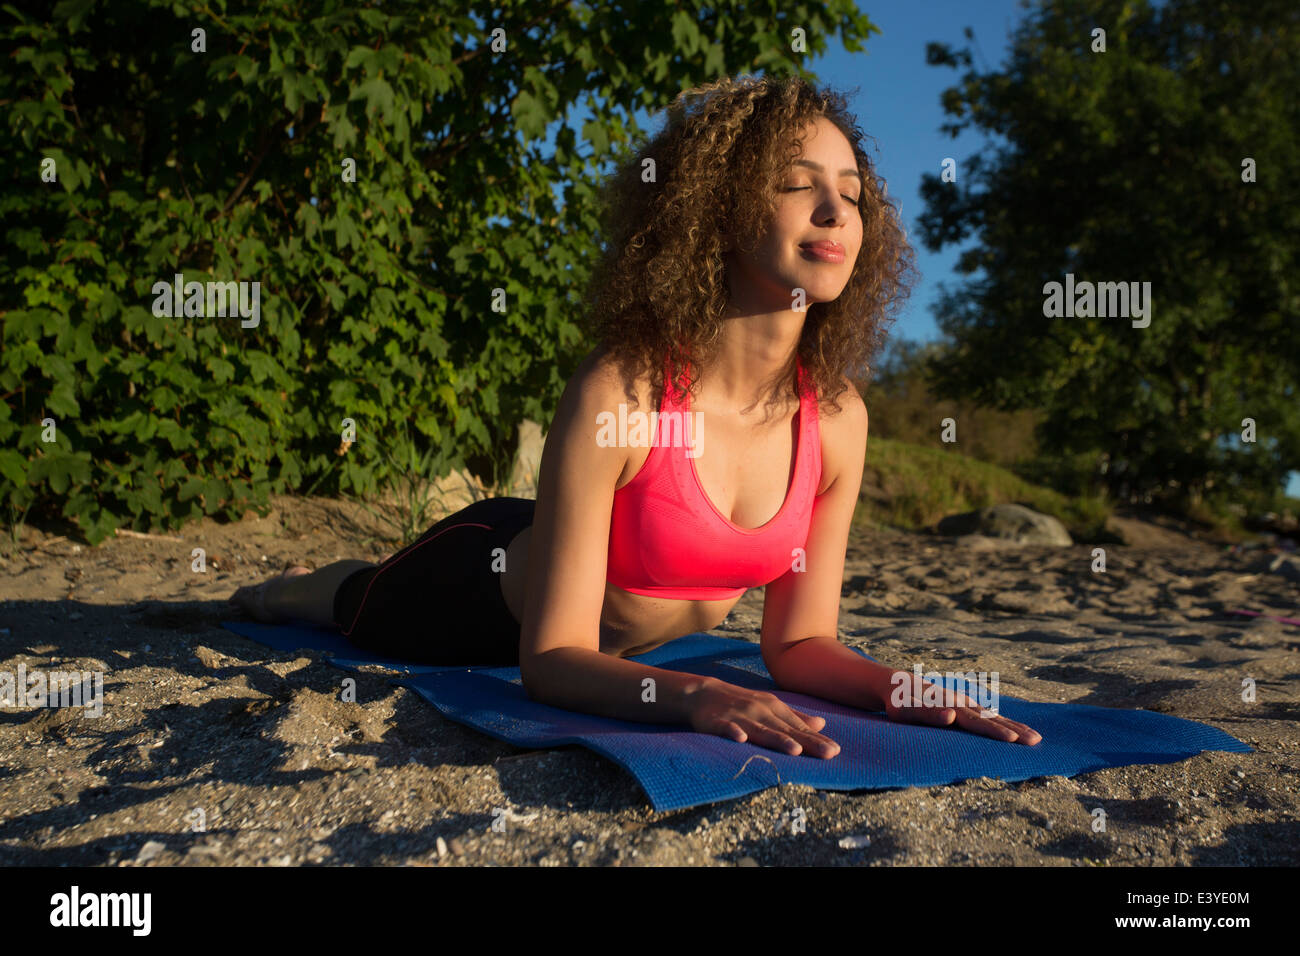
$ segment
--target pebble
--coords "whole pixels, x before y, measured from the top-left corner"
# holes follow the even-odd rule
[[[448,843],[449,848],[452,853],[458,857],[464,854],[463,846],[459,840],[453,837]]]
[[[439,858],[444,858],[448,852],[447,844],[443,837],[439,836],[436,841],[436,847]]]
[[[849,835],[841,838],[838,842],[838,846],[843,849],[856,849],[870,846],[871,841],[869,836],[865,835]]]
[[[758,867],[760,864],[752,857],[746,856],[741,858],[737,861],[737,865],[741,867]]]
[[[1243,778],[1245,777],[1245,773],[1241,770],[1237,770],[1235,775],[1239,778]]]

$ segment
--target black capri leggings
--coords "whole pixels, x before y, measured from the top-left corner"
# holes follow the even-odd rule
[[[515,535],[533,522],[535,499],[498,497],[480,500],[437,522],[416,541],[377,567],[359,570],[345,579],[335,593],[333,619],[353,645],[387,656],[428,665],[481,665],[512,666],[518,664],[520,627],[503,599],[500,581],[504,552]]]

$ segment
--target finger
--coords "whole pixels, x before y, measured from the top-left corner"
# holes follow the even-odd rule
[[[748,736],[743,729],[735,722],[730,720],[722,719],[715,723],[709,732],[713,734],[731,739],[737,742],[745,742]]]
[[[1016,730],[1003,724],[996,718],[981,717],[978,709],[970,708],[961,708],[958,713],[957,720],[958,725],[967,730],[985,736],[1007,742],[1013,742],[1020,736]]]
[[[839,750],[839,744],[816,731],[825,726],[825,720],[786,707],[773,711],[772,720],[776,722],[761,721],[784,732],[800,743],[803,749],[818,756],[834,756]],[[787,709],[794,716],[788,719],[783,715]],[[817,721],[810,729],[804,721]]]
[[[822,717],[808,714],[783,704],[784,711],[799,719],[794,720],[787,717],[788,720],[798,728],[801,722],[806,729],[813,731],[819,731],[825,726],[826,722]]]
[[[798,755],[802,750],[802,745],[786,731],[773,726],[769,726],[756,720],[750,720],[741,724],[747,734],[750,742],[756,745],[791,755]]]
[[[803,726],[800,720],[791,721],[784,718],[780,712],[771,714],[771,720],[758,719],[764,724],[785,733],[799,743],[803,750],[811,755],[823,757],[834,757],[840,750],[838,743],[826,736]],[[821,719],[821,725],[825,726],[825,721]]]
[[[791,735],[800,743],[806,755],[829,759],[837,755],[841,749],[837,742],[823,735],[809,731],[794,731]]]
[[[1033,746],[1042,740],[1042,735],[1033,729],[1021,723],[1005,718],[998,718],[1004,725],[1009,727],[1018,734],[1018,738],[1017,742]]]
[[[1015,734],[1014,742],[1022,743],[1031,746],[1043,740],[1041,734],[1024,724],[999,716],[1000,717],[985,718]]]
[[[955,718],[956,710],[951,707],[937,707],[918,702],[910,706],[900,707],[899,716],[910,722],[942,727],[952,724]]]
[[[919,711],[955,714],[957,707],[966,706],[961,702],[965,699],[948,689],[934,684],[939,693],[937,702],[934,698],[934,692],[927,698],[922,691],[909,690],[903,695],[904,699],[898,706],[902,708]],[[952,722],[952,716],[946,716],[938,722],[941,726]],[[924,721],[928,723],[934,723],[934,721]]]

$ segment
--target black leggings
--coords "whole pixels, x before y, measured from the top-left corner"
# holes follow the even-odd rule
[[[334,620],[353,645],[390,657],[428,665],[484,665],[507,666],[518,665],[520,627],[503,599],[500,579],[504,552],[513,538],[533,521],[535,500],[510,497],[482,499],[437,522],[416,541],[375,568],[362,569],[345,578],[335,594],[333,609]]]

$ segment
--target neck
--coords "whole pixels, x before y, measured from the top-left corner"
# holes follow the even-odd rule
[[[804,322],[805,313],[786,312],[740,315],[724,320],[717,344],[697,374],[700,383],[698,395],[709,404],[739,410],[743,413],[753,410],[771,391],[773,384],[794,368],[796,352]]]

